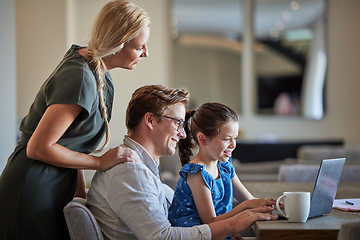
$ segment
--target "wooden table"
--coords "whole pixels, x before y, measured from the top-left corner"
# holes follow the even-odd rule
[[[330,214],[323,216],[309,219],[304,223],[291,223],[284,219],[280,219],[275,221],[259,221],[254,224],[254,231],[257,239],[263,240],[278,239],[276,240],[289,239],[293,240],[300,239],[307,239],[305,240],[320,239],[337,239],[338,232],[342,223],[353,221],[360,221],[360,213],[356,212],[347,212],[335,209],[332,209]],[[244,184],[249,191],[256,197],[270,197],[277,198],[285,191],[312,191],[314,183],[298,183],[276,182],[244,182]],[[340,183],[337,192],[336,198],[360,198],[360,183]]]

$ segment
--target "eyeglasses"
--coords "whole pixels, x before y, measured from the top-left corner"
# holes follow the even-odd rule
[[[174,118],[164,115],[163,117],[167,118],[171,120],[175,121],[175,122],[177,129],[176,129],[179,133],[183,128],[184,130],[184,128],[186,124],[186,122],[180,119]]]

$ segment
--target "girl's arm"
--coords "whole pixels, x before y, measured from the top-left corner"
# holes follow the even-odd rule
[[[103,155],[99,157],[73,151],[66,148],[56,143],[69,127],[83,109],[81,106],[73,104],[55,104],[48,107],[30,139],[27,146],[27,156],[32,159],[34,159],[53,165],[61,167],[72,168],[103,170],[106,170],[121,162],[128,161],[137,161],[138,157],[136,153],[126,148],[118,147],[110,150]]]
[[[202,222],[205,223],[211,223],[216,217],[216,213],[214,208],[210,189],[207,186],[204,181],[200,172],[199,172],[195,174],[187,174],[187,176],[186,180],[191,190],[194,200],[196,207]]]
[[[241,212],[243,209],[242,207],[238,207],[228,212],[218,216],[217,217],[213,203],[210,189],[208,188],[203,179],[200,172],[194,174],[187,174],[187,182],[192,192],[194,199],[195,205],[200,217],[202,222],[207,224],[231,218]],[[272,211],[272,208],[265,208],[264,212],[268,212]]]
[[[233,178],[232,177],[233,193],[234,197],[237,201],[242,202],[247,200],[254,199],[254,197],[246,188],[242,183],[238,177],[236,173],[235,174]]]
[[[245,187],[240,180],[236,174],[235,175],[232,180],[233,188],[233,195],[236,200],[240,203],[235,209],[239,210],[237,211],[242,211],[246,209],[262,207],[267,206],[272,206],[276,204],[276,200],[272,198],[255,198]]]

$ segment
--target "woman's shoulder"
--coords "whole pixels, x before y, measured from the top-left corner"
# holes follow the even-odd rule
[[[74,76],[79,76],[81,80],[85,80],[89,78],[94,79],[95,79],[94,75],[90,67],[89,63],[83,55],[78,52],[79,49],[83,49],[78,46],[73,45],[71,49],[67,52],[63,59],[61,67],[58,70],[58,74],[70,74]]]
[[[96,96],[97,92],[97,88],[96,79],[93,73],[90,68],[88,63],[85,58],[76,51],[76,48],[70,48],[62,60],[53,72],[49,77],[45,83],[44,87],[47,95],[51,95],[57,93],[60,95],[67,97],[76,96],[73,98],[79,98],[78,95],[85,93],[90,96],[92,96],[90,100],[91,102]]]

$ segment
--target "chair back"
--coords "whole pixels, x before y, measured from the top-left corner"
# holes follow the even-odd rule
[[[70,236],[72,240],[104,240],[104,239],[99,226],[95,218],[88,208],[86,207],[85,202],[86,200],[83,198],[76,197],[64,207],[64,214],[68,228]]]
[[[285,164],[280,166],[278,174],[278,181],[283,182],[315,182],[319,168],[321,166],[317,165],[295,164]]]
[[[314,164],[284,164],[280,166],[278,174],[278,181],[285,182],[315,182],[318,172],[320,165]],[[345,165],[343,168],[341,177],[339,182],[360,182],[360,164],[353,164]]]

